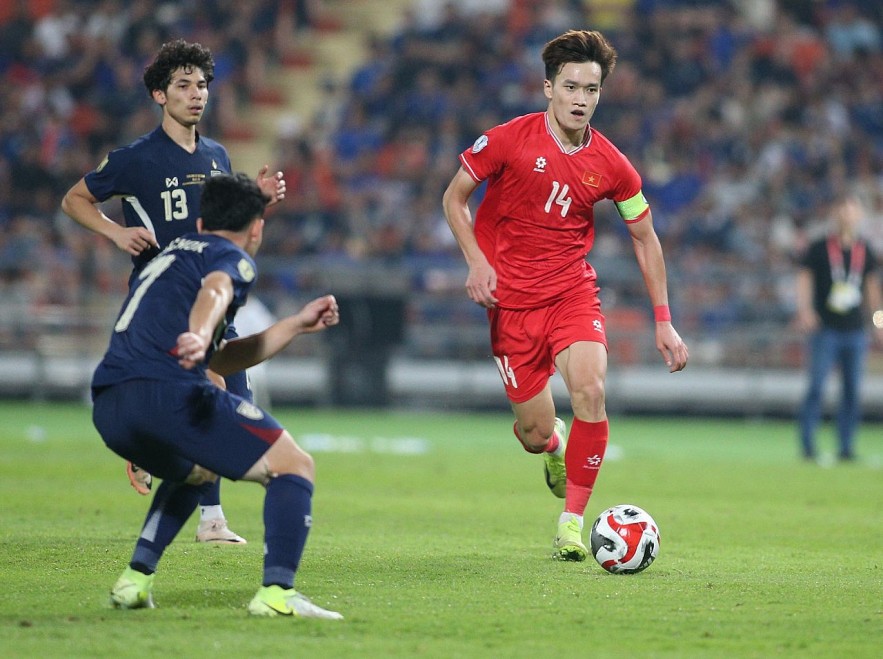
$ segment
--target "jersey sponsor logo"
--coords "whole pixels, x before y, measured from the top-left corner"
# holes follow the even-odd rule
[[[535,163],[534,172],[545,173],[545,169],[547,165],[547,160],[541,156],[536,159]]]
[[[237,266],[238,271],[243,280],[247,282],[251,282],[255,277],[255,271],[253,267],[249,261],[243,258],[240,261]]]
[[[240,415],[252,420],[259,420],[264,418],[264,414],[258,407],[247,401],[244,400],[239,403],[235,411]]]
[[[597,188],[599,187],[602,177],[601,175],[593,172],[584,171],[582,178],[582,183],[589,186]]]
[[[477,154],[487,146],[488,142],[488,137],[485,135],[481,135],[474,143],[472,149],[472,154]]]
[[[586,465],[582,468],[589,469],[598,469],[602,461],[601,455],[595,454],[594,456],[590,456],[586,458]]]
[[[177,176],[175,177],[167,178],[169,177],[165,178],[165,184],[167,188],[177,187],[179,185]]]

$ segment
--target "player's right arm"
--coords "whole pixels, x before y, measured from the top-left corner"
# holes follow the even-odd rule
[[[234,296],[233,283],[230,275],[218,269],[206,275],[189,314],[188,330],[178,336],[175,353],[181,366],[186,369],[190,369],[204,360],[216,330],[232,301]]]
[[[475,235],[472,216],[468,203],[469,198],[479,184],[461,167],[451,181],[443,196],[443,208],[447,221],[464,256],[469,270],[466,282],[466,288],[470,299],[486,308],[493,308],[499,300],[493,295],[497,285],[496,273],[479,246]]]
[[[125,227],[106,216],[98,207],[99,200],[90,192],[83,177],[64,195],[61,204],[62,210],[77,223],[93,232],[108,238],[120,249],[134,256],[151,247],[158,247],[156,239],[150,231],[143,227]]]

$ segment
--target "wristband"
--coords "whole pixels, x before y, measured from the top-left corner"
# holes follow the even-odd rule
[[[883,328],[883,310],[878,309],[873,313],[872,318],[872,322],[875,328]]]
[[[671,321],[671,316],[670,309],[668,305],[659,305],[654,307],[653,311],[654,313],[654,318],[655,322],[664,322]]]

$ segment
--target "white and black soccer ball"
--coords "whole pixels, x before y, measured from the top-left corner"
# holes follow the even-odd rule
[[[659,528],[654,520],[646,511],[634,505],[625,504],[612,507],[602,512],[595,521],[591,530],[591,552],[600,566],[609,572],[619,574],[633,574],[643,571],[654,561],[658,553],[660,542]]]

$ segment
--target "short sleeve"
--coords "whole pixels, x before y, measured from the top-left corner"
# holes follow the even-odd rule
[[[479,183],[502,171],[508,159],[509,152],[508,145],[511,141],[504,136],[503,126],[498,126],[487,131],[479,137],[470,148],[465,150],[460,156],[461,165],[474,180]]]
[[[131,171],[129,153],[129,149],[121,148],[110,152],[95,169],[84,177],[85,182],[90,192],[100,201],[105,201],[111,197],[125,195],[131,192],[128,182],[128,172]]]

